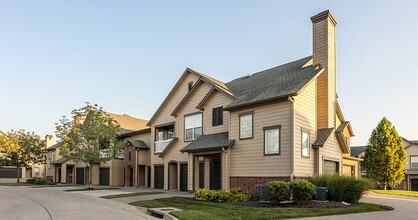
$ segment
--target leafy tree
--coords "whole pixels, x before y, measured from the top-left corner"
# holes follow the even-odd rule
[[[11,130],[11,131],[4,135],[0,135],[0,152],[3,156],[2,161],[3,165],[11,165],[16,166],[18,173],[17,183],[19,181],[20,171],[20,167],[28,165],[32,163],[37,162],[44,157],[43,151],[45,147],[45,142],[40,139],[39,135],[37,135],[33,132],[27,132],[24,130],[15,131]]]
[[[364,162],[363,163],[366,169],[368,176],[382,184],[385,191],[388,185],[392,187],[400,183],[404,178],[404,168],[406,160],[406,153],[402,141],[402,139],[397,132],[394,126],[384,117],[373,131],[369,140],[368,146],[365,150]]]
[[[82,108],[73,110],[71,113],[71,120],[64,116],[60,119],[59,123],[56,123],[56,136],[63,144],[60,148],[60,155],[68,159],[85,163],[88,168],[89,166],[89,188],[92,188],[92,168],[94,164],[111,160],[114,156],[115,152],[121,150],[121,145],[116,141],[120,131],[119,124],[97,105],[92,105],[86,102],[86,106]]]

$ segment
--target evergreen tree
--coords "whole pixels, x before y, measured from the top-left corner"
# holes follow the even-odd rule
[[[401,182],[404,178],[404,168],[406,160],[406,153],[403,145],[401,136],[397,132],[394,126],[384,117],[373,131],[369,140],[368,146],[365,151],[364,161],[364,165],[367,171],[367,175],[371,178],[379,182],[383,187],[385,191],[388,185],[389,186],[393,187]]]

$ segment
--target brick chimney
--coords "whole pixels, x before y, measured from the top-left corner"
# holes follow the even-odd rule
[[[324,72],[317,78],[317,127],[318,129],[335,127],[336,119],[336,26],[337,22],[331,13],[327,10],[326,10],[310,18],[313,24],[313,64],[324,68]]]
[[[47,148],[53,145],[54,143],[54,139],[52,135],[47,135],[45,136],[46,144],[46,148]]]

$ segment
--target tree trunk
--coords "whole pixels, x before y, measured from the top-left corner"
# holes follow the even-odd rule
[[[20,173],[21,173],[19,165],[16,165],[17,171],[17,183],[21,182],[20,181],[19,176],[20,178]]]
[[[383,185],[383,190],[387,190],[387,184],[385,182]]]
[[[89,165],[90,169],[89,167],[89,189],[93,189],[92,182],[92,169],[93,169],[92,165]]]

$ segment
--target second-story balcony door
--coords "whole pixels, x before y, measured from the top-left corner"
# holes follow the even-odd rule
[[[174,137],[174,125],[170,125],[170,126],[161,127],[156,129],[156,136],[155,149],[155,153],[161,153],[173,139]]]

